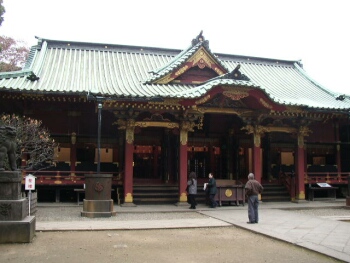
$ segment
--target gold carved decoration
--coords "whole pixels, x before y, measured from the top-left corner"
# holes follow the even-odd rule
[[[169,74],[165,76],[157,81],[155,81],[155,83],[160,84],[166,84],[170,82],[175,78],[171,77],[171,73],[169,73]]]
[[[271,109],[274,107],[262,98],[259,99],[261,100],[259,100],[262,105],[266,108]]]
[[[260,147],[261,145],[261,135],[257,133],[255,133],[253,134],[254,138],[254,144],[256,147]]]
[[[312,131],[306,126],[301,126],[297,129],[292,127],[285,127],[271,126],[249,125],[244,126],[246,127],[242,127],[242,130],[247,130],[247,134],[253,134],[254,138],[254,144],[256,147],[260,147],[261,141],[261,137],[264,133],[271,132],[280,132],[297,134],[298,142],[298,146],[301,148],[305,147],[304,146],[304,137],[309,135]]]
[[[184,66],[177,71],[176,71],[175,75],[176,77],[182,74],[190,68],[188,67],[190,66],[186,65]]]
[[[187,202],[187,194],[188,193],[185,192],[181,193],[179,200],[180,199],[179,201],[182,202]]]
[[[295,106],[285,106],[286,108],[285,112],[290,112],[301,113],[305,112],[301,107]]]
[[[226,197],[231,197],[232,195],[233,194],[231,189],[226,189],[225,194]]]
[[[193,131],[193,127],[196,125],[192,122],[188,121],[183,121],[180,126],[180,141],[181,145],[186,145],[188,141],[188,133],[189,131]]]
[[[135,124],[135,120],[133,119],[128,119],[126,122],[126,139],[127,143],[132,144],[134,141],[134,134]]]
[[[215,62],[209,55],[202,46],[193,56],[188,59],[188,62],[192,62],[194,66],[195,65],[199,63],[206,63],[208,65],[215,64]]]
[[[299,133],[297,137],[298,139],[298,147],[300,148],[304,148],[304,136],[303,135]]]
[[[179,128],[179,124],[174,122],[169,122],[145,121],[137,121],[136,123],[135,121],[135,126],[142,127],[140,128],[151,127],[162,127],[171,129],[175,128]]]
[[[206,66],[206,64],[203,59],[200,59],[198,63],[198,67],[201,69],[204,69]]]
[[[209,95],[208,95],[204,97],[199,99],[200,100],[195,101],[195,103],[196,105],[205,103],[207,101],[212,97]]]
[[[122,119],[118,119],[117,121],[112,124],[117,125],[118,125],[118,129],[122,130],[125,129],[126,129],[126,121]]]
[[[310,132],[311,134],[312,132],[308,127],[304,126],[300,126],[299,130],[299,134],[303,136],[309,136]]]
[[[298,195],[298,200],[305,200],[305,192],[304,191],[300,191]]]
[[[242,128],[242,130],[247,130],[247,134],[253,134],[254,142],[255,147],[260,147],[261,143],[261,135],[262,135],[266,132],[268,132],[266,128],[266,127],[258,125],[252,126],[254,125],[248,125]]]
[[[148,102],[148,104],[152,105],[156,105],[173,106],[180,106],[182,105],[178,102],[181,100],[174,98],[165,98],[163,101],[159,102]]]
[[[305,126],[300,126],[297,136],[298,138],[298,147],[300,148],[304,148],[304,138],[305,136],[309,136],[309,133],[313,132],[307,127]]]
[[[206,52],[206,50],[202,47],[190,58],[189,58],[188,62],[192,62],[194,66],[195,65],[201,66],[204,68],[203,64],[204,65],[207,65],[219,75],[223,75],[224,73],[222,70],[217,67],[217,64],[214,58]]]
[[[223,95],[231,99],[232,100],[239,100],[241,99],[249,96],[248,92],[244,92],[237,90],[233,90],[229,91],[225,91],[224,90]]]
[[[247,114],[252,112],[251,110],[243,109],[224,108],[204,107],[199,107],[198,106],[197,111],[203,114],[208,113],[213,113],[230,114],[234,114],[240,116],[244,114]]]
[[[265,127],[267,133],[268,132],[276,132],[293,133],[297,133],[297,129],[292,127],[287,127],[271,126],[267,126],[269,127]]]
[[[131,193],[127,193],[125,196],[125,203],[133,203],[133,197]]]
[[[215,67],[213,68],[215,72],[219,75],[221,75],[226,74],[224,72],[217,67]]]
[[[254,125],[247,125],[243,127],[242,126],[242,130],[247,130],[247,134],[262,134],[266,131],[266,127],[258,125],[252,126]]]
[[[181,145],[186,145],[188,141],[188,131],[186,130],[180,130],[180,141]]]

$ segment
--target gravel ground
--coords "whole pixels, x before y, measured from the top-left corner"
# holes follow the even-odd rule
[[[93,220],[109,221],[113,220],[117,221],[136,220],[153,220],[176,219],[184,219],[205,218],[209,217],[195,212],[158,212],[156,213],[118,213],[118,216],[113,217],[101,218],[93,218]],[[39,207],[35,215],[37,222],[50,221],[91,221],[91,218],[83,217],[80,214],[83,208],[79,207]]]
[[[37,232],[32,243],[16,244],[1,244],[0,249],[0,262],[19,263],[26,262],[65,262],[98,262],[129,263],[162,262],[166,263],[189,262],[201,263],[222,262],[269,262],[290,263],[301,262],[316,263],[341,262],[334,259],[306,249],[232,226],[221,228],[175,229],[141,230],[89,231]],[[91,220],[91,218],[80,217],[81,207],[39,207],[35,217],[37,221],[80,221]],[[127,213],[118,213],[118,217],[102,218],[95,218],[92,220],[125,220],[201,218],[207,217],[195,212],[189,211],[187,212]],[[317,216],[344,215],[350,215],[350,210],[328,208],[326,209],[293,210],[297,213],[312,214]]]
[[[143,230],[95,231],[38,232],[32,243],[20,244],[1,244],[0,249],[0,262],[15,263],[26,263],[30,262],[43,263],[51,262],[60,263],[90,262],[113,263],[159,263],[176,263],[180,262],[199,263],[210,263],[214,262],[225,263],[265,262],[270,263],[294,263],[299,262],[318,263],[341,262],[331,258],[306,249],[234,227],[219,228],[177,229]]]

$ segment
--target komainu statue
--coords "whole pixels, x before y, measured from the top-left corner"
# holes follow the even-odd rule
[[[9,162],[9,166],[12,171],[17,170],[16,159],[16,148],[17,148],[15,139],[16,137],[16,129],[10,126],[6,126],[2,125],[4,126],[0,126],[0,171],[1,171],[5,170],[4,166],[4,162],[6,159],[6,154]]]

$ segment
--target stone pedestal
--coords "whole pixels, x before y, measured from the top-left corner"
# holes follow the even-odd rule
[[[83,211],[81,212],[81,216],[93,218],[100,217],[108,217],[115,216],[117,212],[113,211],[114,207],[112,198],[111,200],[112,182],[112,174],[89,174],[85,176],[85,198],[83,201]]]
[[[35,235],[35,225],[36,221],[35,216],[26,216],[23,220],[17,221],[0,221],[0,243],[31,243]]]
[[[28,216],[27,208],[28,206],[28,200],[21,197],[21,185],[22,177],[20,171],[0,171],[0,243],[24,243],[31,242],[35,234],[35,222],[36,224],[35,216]]]

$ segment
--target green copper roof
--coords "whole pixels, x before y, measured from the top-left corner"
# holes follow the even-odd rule
[[[240,72],[247,77],[248,81],[221,78],[213,79],[199,85],[169,84],[152,84],[148,81],[155,78],[154,72],[162,76],[185,59],[183,54],[191,55],[201,43],[196,43],[184,51],[171,49],[120,45],[62,41],[43,39],[39,39],[38,45],[33,47],[28,61],[24,70],[17,72],[0,73],[0,91],[15,91],[39,93],[78,94],[86,94],[91,93],[109,97],[137,98],[139,97],[198,98],[217,85],[228,85],[261,89],[274,101],[281,104],[306,106],[311,108],[346,110],[350,109],[350,101],[348,95],[342,100],[335,99],[340,95],[326,89],[310,78],[297,61],[286,61],[225,54],[215,54],[218,62],[230,72],[240,65]]]

